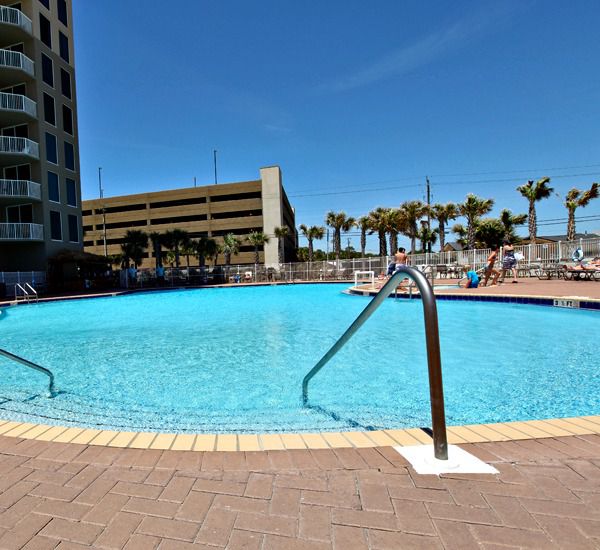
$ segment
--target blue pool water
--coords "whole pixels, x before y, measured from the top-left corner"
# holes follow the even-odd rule
[[[367,304],[370,298],[342,294],[347,285],[320,285],[227,288],[143,293],[117,297],[58,302],[5,309],[0,318],[0,346],[53,370],[59,394],[53,400],[45,397],[46,377],[0,358],[0,418],[126,430],[189,432],[235,432],[306,431],[430,426],[430,411],[421,301],[388,299],[350,342],[312,381],[309,388],[310,408],[301,407],[301,380]],[[448,425],[599,414],[600,381],[597,336],[600,332],[600,313],[504,303],[440,301],[438,307]]]

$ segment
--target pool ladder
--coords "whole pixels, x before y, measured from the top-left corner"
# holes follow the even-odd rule
[[[0,356],[3,356],[13,361],[35,370],[41,372],[49,377],[49,384],[48,389],[49,393],[49,397],[54,397],[55,394],[54,377],[53,373],[48,369],[11,353],[5,350],[0,349]]]
[[[426,277],[420,270],[407,266],[401,266],[387,282],[345,332],[303,379],[302,388],[302,399],[305,406],[308,402],[308,383],[337,353],[350,339],[375,311],[385,299],[389,297],[403,280],[407,278],[414,282],[419,289],[423,305],[427,352],[432,419],[433,442],[435,459],[448,460],[448,453],[442,378],[437,310],[433,290]]]

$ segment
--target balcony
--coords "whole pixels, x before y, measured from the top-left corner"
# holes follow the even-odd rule
[[[28,122],[37,117],[37,105],[34,101],[23,95],[0,92],[0,127],[22,124]]]
[[[0,6],[0,28],[2,36],[4,42],[8,44],[19,42],[28,37],[32,37],[32,21],[24,14],[20,10],[10,7]]]
[[[22,53],[4,49],[0,49],[0,85],[2,87],[21,82],[25,79],[34,78],[34,64],[32,60]]]
[[[26,160],[39,160],[39,144],[27,138],[4,136],[0,136],[0,166],[8,166]]]
[[[0,241],[44,241],[44,228],[42,224],[26,223],[0,223]]]
[[[23,199],[27,199],[37,201],[41,201],[41,185],[38,183],[26,180],[22,180],[0,179],[0,203],[22,202]]]

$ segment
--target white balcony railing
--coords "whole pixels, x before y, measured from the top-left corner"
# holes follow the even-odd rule
[[[37,115],[37,106],[35,102],[29,98],[23,95],[0,92],[0,110],[6,110],[19,112],[23,112],[35,118]]]
[[[19,27],[29,34],[32,34],[32,21],[24,14],[19,10],[15,8],[3,6],[0,6],[0,23],[4,23],[17,26]]]
[[[4,49],[0,49],[0,67],[20,69],[32,76],[34,76],[34,64],[31,59],[22,53]]]
[[[0,240],[43,240],[44,236],[43,225],[31,223],[0,223]]]
[[[34,157],[35,159],[39,158],[39,145],[35,142],[27,138],[6,136],[0,136],[0,153],[18,154],[22,154]]]
[[[0,197],[27,197],[40,200],[41,198],[41,184],[27,180],[0,179]]]

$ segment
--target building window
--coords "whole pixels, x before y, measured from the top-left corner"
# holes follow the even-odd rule
[[[50,21],[41,14],[39,16],[40,38],[43,43],[50,48],[52,47],[51,30]]]
[[[65,167],[70,170],[75,171],[74,154],[74,149],[73,144],[65,141],[64,143],[65,163]]]
[[[66,26],[68,26],[67,5],[65,0],[57,0],[57,5],[58,19]]]
[[[64,105],[62,106],[63,124],[63,129],[67,134],[73,135],[73,121],[72,112],[70,108]]]
[[[77,207],[77,201],[76,184],[75,180],[66,177],[66,184],[67,204],[70,206]]]
[[[76,215],[68,215],[68,219],[69,241],[72,242],[79,242],[78,220]]]
[[[29,164],[25,164],[23,165],[13,166],[4,168],[4,179],[23,180],[31,180],[31,169]]]
[[[54,88],[53,62],[49,57],[42,53],[42,78],[45,83]]]
[[[71,88],[71,80],[70,75],[68,72],[61,68],[61,90],[63,95],[71,100],[72,95]]]
[[[10,223],[33,223],[33,206],[30,204],[25,204],[21,205],[11,206],[6,208],[7,221]]]
[[[60,212],[54,211],[50,211],[50,225],[51,239],[54,240],[61,241],[62,238],[61,216]]]
[[[67,36],[60,32],[59,33],[59,49],[60,57],[68,63],[69,63],[69,45]]]
[[[48,0],[39,0],[41,4],[45,6],[49,11],[50,8],[50,1]]]
[[[46,132],[45,136],[46,146],[46,160],[51,163],[58,164],[57,143],[57,139],[55,135]]]
[[[59,181],[58,175],[54,172],[48,171],[47,175],[48,185],[48,197],[50,201],[60,203]]]
[[[1,135],[5,136],[14,137],[27,138],[29,137],[28,132],[28,125],[24,123],[24,125],[2,128]]]
[[[54,98],[46,93],[43,93],[44,116],[44,120],[51,125],[56,126],[55,103]]]

